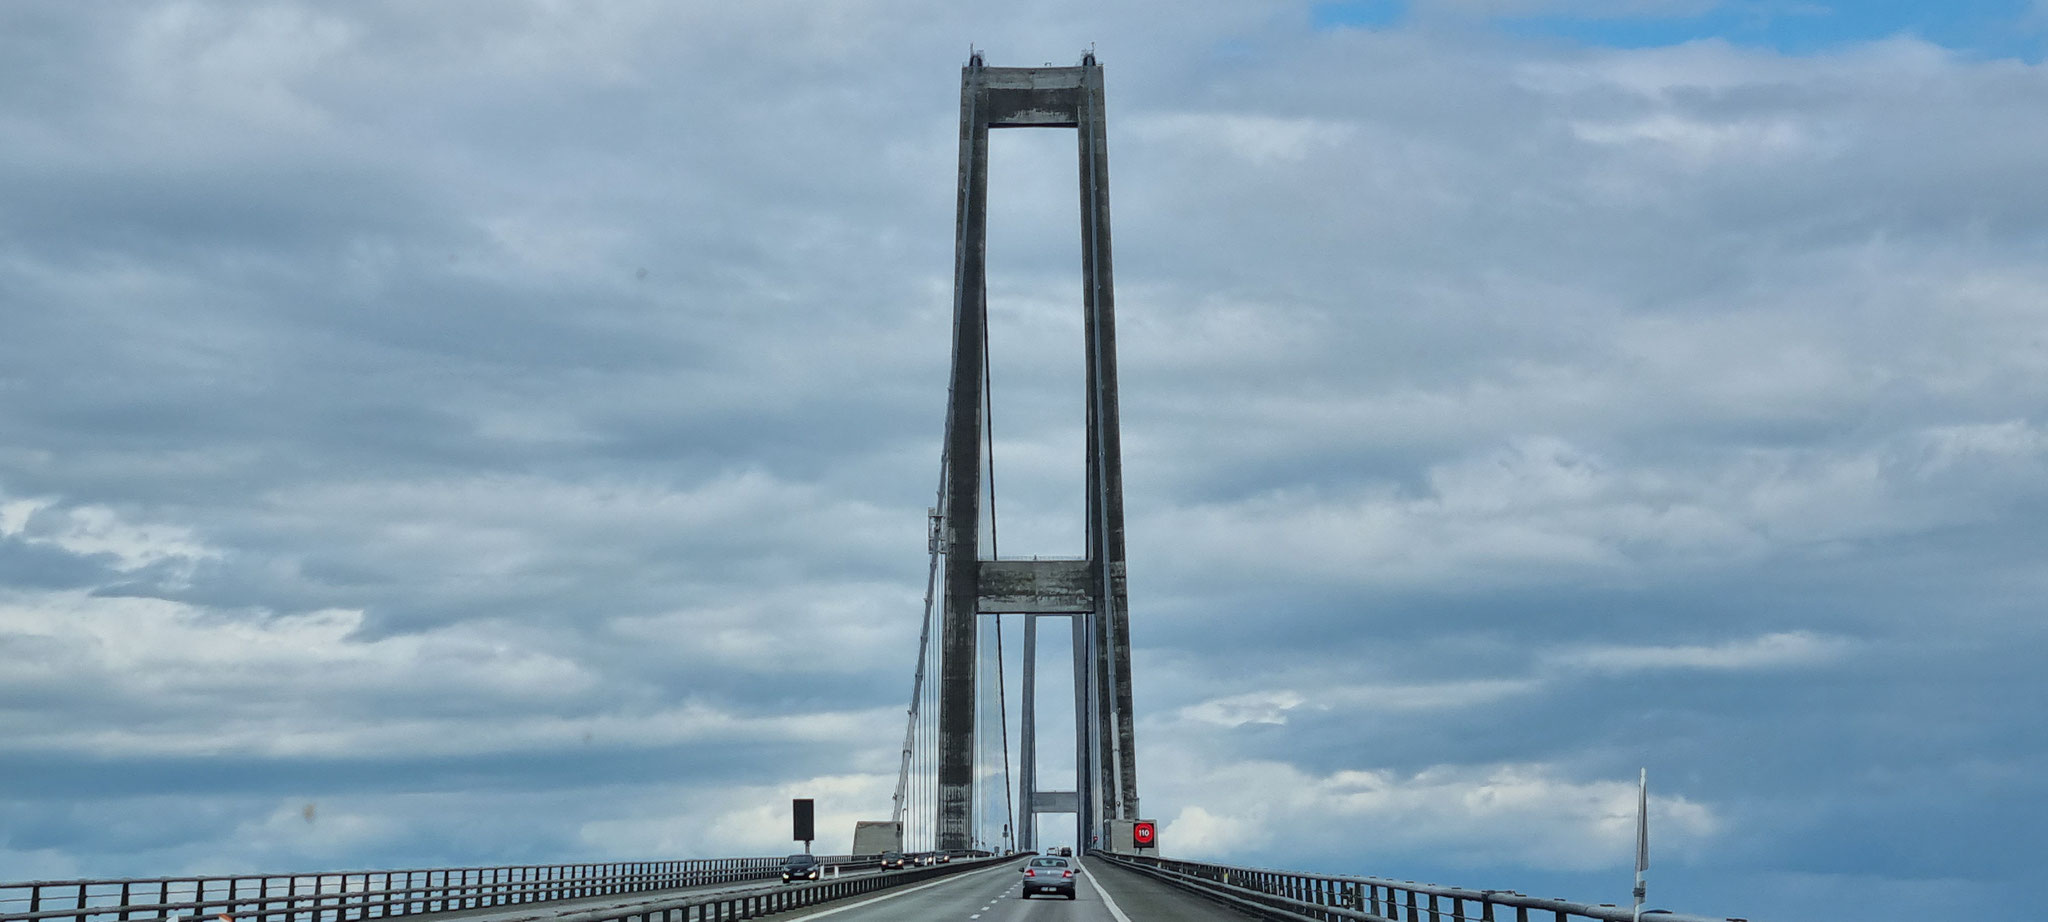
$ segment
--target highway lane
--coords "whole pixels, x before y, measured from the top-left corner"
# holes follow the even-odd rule
[[[1021,862],[1005,864],[910,887],[770,916],[791,922],[893,922],[910,919],[926,922],[1245,922],[1247,916],[1149,878],[1097,861],[1085,861],[1074,901],[1044,895],[1022,899]]]

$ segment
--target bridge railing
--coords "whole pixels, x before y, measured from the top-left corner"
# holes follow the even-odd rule
[[[0,884],[0,922],[148,922],[180,916],[199,922],[213,922],[222,914],[238,922],[355,922],[457,910],[667,890],[778,877],[783,858],[761,857],[634,862],[347,871],[292,874],[36,881]],[[826,863],[855,868],[875,865],[875,858],[825,857]]]
[[[788,887],[761,888],[679,899],[624,908],[609,908],[557,915],[548,922],[723,922],[727,920],[751,918],[923,882],[939,877],[1014,862],[1023,856],[957,859],[945,865],[919,866],[892,873],[832,879]]]
[[[1606,904],[1591,904],[1527,896],[1513,891],[1475,890],[1372,877],[1324,875],[1095,852],[1091,855],[1243,908],[1268,919],[1375,922],[1569,922],[1576,920],[1632,922],[1632,908]],[[1643,922],[1748,922],[1742,919],[1710,917],[1646,910]]]

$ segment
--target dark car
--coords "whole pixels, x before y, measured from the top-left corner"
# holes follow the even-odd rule
[[[808,854],[793,854],[785,859],[782,872],[782,882],[787,883],[807,880],[816,881],[821,879],[822,865],[816,856]]]
[[[1023,869],[1024,881],[1022,896],[1027,899],[1039,893],[1051,893],[1063,895],[1070,900],[1076,899],[1076,886],[1075,869],[1069,859],[1056,857],[1036,857],[1031,859]]]
[[[892,851],[883,853],[880,860],[880,867],[884,869],[904,869],[907,862],[905,855],[899,852]]]

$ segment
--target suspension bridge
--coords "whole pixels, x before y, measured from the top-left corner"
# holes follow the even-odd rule
[[[930,511],[927,585],[897,782],[886,824],[885,849],[825,857],[817,881],[785,882],[782,858],[765,857],[0,883],[0,922],[356,922],[403,917],[440,922],[674,922],[753,918],[1012,920],[1051,918],[1118,921],[1271,919],[1460,922],[1641,920],[1639,908],[1385,879],[1174,860],[1139,801],[1131,671],[1103,72],[1091,51],[1074,67],[990,68],[976,52],[962,71],[952,364],[935,502]],[[1074,129],[1079,173],[1086,451],[1084,547],[1072,558],[1005,558],[999,552],[988,368],[987,236],[990,130],[1000,128]],[[1073,778],[1043,778],[1038,720],[1041,619],[1064,627],[1070,658]],[[1025,858],[1040,850],[1043,816],[1072,817],[1072,901],[1027,900]],[[1005,619],[1021,622],[1022,665],[1014,762],[1003,648]],[[1705,917],[1652,911],[1663,922],[1709,922]],[[882,851],[911,855],[885,867]]]

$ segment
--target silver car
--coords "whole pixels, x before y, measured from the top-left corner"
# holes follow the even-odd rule
[[[1039,893],[1052,893],[1065,896],[1069,900],[1076,899],[1076,869],[1070,859],[1057,857],[1033,857],[1022,870],[1024,876],[1023,897],[1027,899]]]

